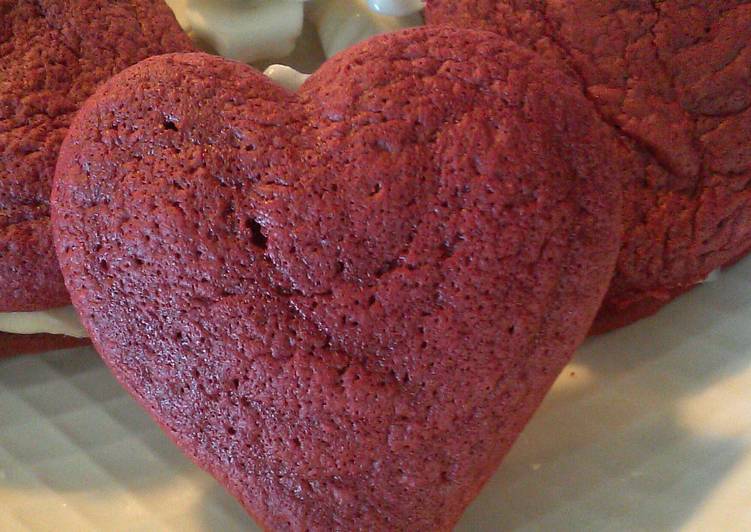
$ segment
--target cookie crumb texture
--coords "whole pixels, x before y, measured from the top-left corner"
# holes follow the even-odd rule
[[[632,0],[512,1],[504,0],[455,1],[429,0],[426,13],[428,23],[443,23],[491,30],[552,55],[564,56],[586,86],[587,93],[605,120],[622,133],[632,152],[632,171],[623,176],[625,235],[615,277],[596,322],[596,332],[624,325],[659,309],[662,305],[704,280],[714,269],[730,264],[751,250],[751,2],[736,0]]]
[[[49,224],[49,194],[58,152],[71,120],[77,109],[99,84],[115,73],[149,56],[168,52],[192,50],[191,44],[177,24],[168,7],[160,0],[0,0],[0,160],[0,311],[30,311],[66,305],[69,300],[55,257]]]
[[[73,299],[98,349],[118,377],[183,450],[224,484],[265,527],[277,530],[449,530],[505,454],[589,328],[611,276],[619,246],[618,146],[613,132],[598,117],[576,81],[548,61],[493,34],[441,28],[421,28],[375,38],[329,61],[293,95],[246,66],[202,54],[178,54],[149,59],[110,80],[80,112],[61,153],[53,195],[53,224],[58,255]]]

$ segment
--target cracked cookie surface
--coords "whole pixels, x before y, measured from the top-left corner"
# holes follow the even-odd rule
[[[292,95],[248,67],[202,54],[178,54],[149,59],[110,80],[82,109],[61,152],[53,195],[53,223],[58,256],[73,300],[96,347],[123,383],[190,457],[213,474],[268,528],[279,530],[448,530],[497,466],[589,328],[611,276],[619,246],[618,146],[615,134],[599,118],[576,80],[553,63],[492,33],[439,28],[422,28],[375,38],[329,61]]]
[[[624,199],[624,241],[616,274],[595,325],[595,332],[619,327],[655,311],[670,300],[705,279],[713,270],[736,261],[751,249],[751,23],[751,2],[736,0],[628,0],[490,0],[462,1],[428,0],[426,15],[428,22],[487,29],[567,61],[579,77],[603,118],[618,130],[631,151],[631,171],[623,173]]]
[[[168,52],[192,50],[192,46],[164,2],[149,0],[0,0],[0,311],[31,311],[66,305],[69,301],[54,253],[49,224],[49,193],[59,148],[77,109],[99,84],[123,69],[149,56]]]

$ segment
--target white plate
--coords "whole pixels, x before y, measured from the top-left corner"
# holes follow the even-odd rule
[[[751,530],[751,259],[746,260],[711,282],[691,292],[654,317],[620,331],[589,341],[565,372],[498,472],[464,516],[458,531],[534,530]],[[238,504],[209,477],[184,458],[117,385],[92,350],[80,349],[0,361],[0,530],[145,530],[257,530]]]

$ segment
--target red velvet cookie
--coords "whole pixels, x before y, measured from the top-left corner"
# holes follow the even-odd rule
[[[572,0],[568,1],[522,0],[428,0],[426,15],[428,23],[446,23],[466,27],[488,29],[567,60],[577,72],[602,117],[621,133],[631,149],[632,171],[623,174],[625,237],[614,279],[596,322],[595,332],[619,327],[656,311],[667,302],[704,280],[711,271],[736,261],[751,249],[751,44],[751,2],[738,0],[703,1],[685,0]]]
[[[619,148],[614,134],[599,118],[577,82],[554,64],[489,32],[423,28],[373,38],[328,62],[294,96],[246,66],[203,54],[176,54],[147,60],[107,82],[79,113],[61,152],[53,194],[53,223],[57,252],[70,294],[96,347],[119,380],[188,455],[223,483],[264,526],[277,530],[448,530],[497,466],[587,332],[610,279],[620,243]]]
[[[70,304],[57,264],[49,226],[49,193],[59,148],[72,118],[80,105],[98,85],[115,73],[149,56],[168,52],[192,50],[190,41],[177,24],[169,8],[159,0],[0,0],[0,155],[0,312],[41,310]]]
[[[9,334],[0,332],[0,358],[15,355],[34,353],[76,347],[85,345],[89,343],[87,339],[83,339],[59,335],[43,334]]]

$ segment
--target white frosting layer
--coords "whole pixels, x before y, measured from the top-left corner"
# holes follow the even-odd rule
[[[711,272],[705,279],[702,283],[709,283],[716,282],[720,277],[722,273],[722,269],[716,269]]]
[[[422,18],[417,14],[405,17],[395,17],[380,15],[371,10],[365,0],[315,0],[311,3],[309,12],[311,18],[317,27],[322,46],[328,58],[338,52],[372,36],[422,24]]]
[[[302,30],[303,18],[303,0],[167,0],[181,26],[188,32],[195,41],[204,43],[224,57],[244,62],[249,62],[286,56],[294,49],[295,42]]]
[[[69,306],[42,311],[32,312],[12,312],[0,313],[0,332],[16,334],[33,334],[44,333],[68,336],[78,338],[87,338],[88,334],[82,325],[73,307]]]
[[[264,72],[264,74],[283,87],[292,92],[296,92],[300,87],[311,75],[301,73],[289,66],[276,64],[268,67]]]
[[[371,10],[383,15],[400,16],[408,15],[416,13],[424,8],[425,4],[424,0],[368,0],[368,4]]]
[[[291,53],[302,30],[304,0],[167,0],[181,26],[188,32],[195,41],[225,57],[249,63],[283,57]],[[358,42],[374,35],[421,24],[423,19],[416,13],[424,7],[424,0],[311,0],[306,10],[317,30],[327,58]]]

